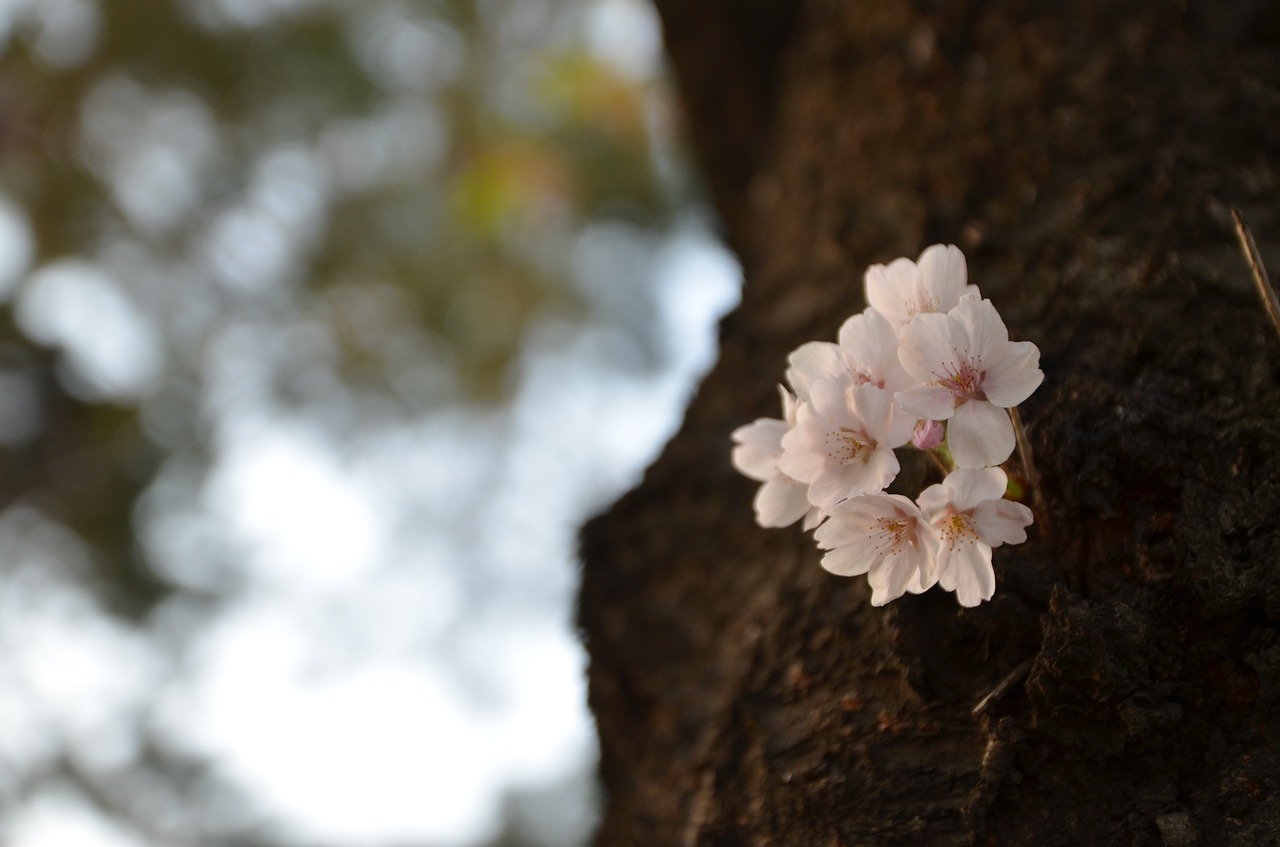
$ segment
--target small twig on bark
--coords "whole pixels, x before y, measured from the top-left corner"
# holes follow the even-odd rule
[[[924,452],[931,461],[933,465],[941,474],[941,478],[945,479],[953,468],[949,468],[940,456],[933,450],[925,450]]]
[[[990,704],[1001,697],[1028,672],[1032,662],[1032,658],[1027,658],[1020,663],[971,709],[971,716],[980,716]]]
[[[1279,337],[1280,335],[1280,301],[1268,278],[1267,271],[1250,230],[1239,210],[1233,208],[1231,212],[1239,241],[1268,315]]]
[[[1013,427],[1016,439],[1016,445],[1025,481],[1031,493],[1031,504],[1036,515],[1042,533],[1047,534],[1048,529],[1045,512],[1042,506],[1042,498],[1038,474],[1035,467],[1032,449],[1019,413],[1016,408],[1010,407],[1008,411]]]

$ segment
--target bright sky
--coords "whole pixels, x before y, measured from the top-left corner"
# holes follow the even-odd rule
[[[516,401],[505,412],[471,417],[457,411],[353,444],[332,443],[316,425],[249,403],[229,404],[217,425],[218,457],[197,512],[167,514],[146,536],[175,581],[196,588],[230,579],[240,586],[235,600],[191,631],[177,680],[159,679],[159,660],[143,640],[126,635],[69,582],[50,589],[81,553],[72,537],[32,539],[25,575],[43,585],[0,591],[5,647],[20,656],[34,700],[0,723],[0,746],[22,760],[43,754],[28,725],[80,740],[87,756],[109,764],[130,743],[112,723],[151,695],[155,728],[181,748],[208,756],[286,829],[325,844],[427,843],[465,846],[491,834],[503,793],[565,780],[592,767],[595,745],[583,680],[584,655],[569,627],[576,587],[575,534],[581,519],[632,484],[678,422],[693,381],[713,360],[715,322],[736,300],[740,277],[735,262],[704,233],[691,227],[665,244],[656,271],[670,367],[651,379],[604,370],[592,350],[609,339],[594,328],[546,327],[528,356]],[[6,843],[19,847],[66,843],[109,847],[129,843],[116,827],[94,829],[95,811],[53,814],[73,793],[28,806],[9,826]],[[229,531],[241,572],[207,573],[197,551],[201,532]],[[29,301],[30,321],[54,320],[62,291],[79,292],[94,279],[62,267],[49,301]],[[30,514],[24,527],[12,513],[0,528],[0,541],[61,531]],[[547,844],[581,837],[589,824],[590,798],[583,796],[576,831],[547,833]],[[94,343],[107,350],[117,323],[106,321]],[[182,626],[183,608],[174,608],[157,626]],[[112,378],[133,380],[126,367]]]
[[[697,219],[661,237],[603,224],[578,235],[573,251],[575,281],[586,300],[626,310],[614,278],[620,255],[646,271],[645,289],[656,293],[660,370],[624,367],[627,338],[606,325],[546,323],[530,334],[513,403],[497,411],[450,410],[338,440],[331,427],[276,407],[266,387],[273,362],[251,356],[253,324],[201,325],[217,314],[200,296],[271,297],[323,227],[328,195],[389,179],[442,150],[440,121],[426,107],[405,105],[333,128],[311,148],[287,147],[265,153],[244,200],[219,211],[195,240],[192,264],[149,268],[124,245],[102,261],[68,257],[33,267],[32,234],[22,211],[0,192],[0,299],[11,299],[21,331],[59,353],[69,387],[90,401],[136,403],[165,378],[162,343],[139,304],[161,304],[177,327],[210,336],[202,410],[215,459],[208,478],[174,458],[137,508],[136,527],[150,562],[183,591],[162,607],[148,630],[130,631],[103,611],[82,585],[90,554],[76,537],[35,509],[19,506],[0,514],[0,544],[8,557],[0,586],[0,766],[36,774],[66,750],[86,773],[107,775],[138,756],[140,733],[208,760],[260,808],[218,812],[269,823],[305,843],[357,847],[385,844],[470,845],[493,835],[505,796],[545,794],[555,784],[578,785],[577,794],[556,794],[556,814],[528,814],[529,835],[556,847],[583,841],[592,825],[595,738],[585,701],[584,654],[571,629],[577,587],[576,534],[582,521],[632,485],[678,423],[694,383],[715,358],[715,322],[737,300],[741,270]],[[97,84],[81,106],[84,153],[133,229],[156,238],[197,212],[199,176],[216,154],[208,108],[190,94],[149,92],[124,79]],[[109,819],[73,784],[57,784],[26,797],[0,767],[0,801],[17,810],[0,820],[0,842],[11,847],[136,847],[155,842],[177,819],[168,801],[156,798],[155,833],[134,832]],[[0,42],[17,20],[38,27],[36,47],[53,67],[74,66],[92,48],[101,17],[94,0],[0,0]],[[660,38],[652,10],[641,0],[598,0],[584,25],[589,46],[627,75],[650,78],[660,65]],[[448,34],[401,20],[390,3],[365,34],[374,70],[416,81],[457,70],[416,67],[425,52],[448,59]],[[40,423],[21,380],[0,371],[0,442],[18,440]],[[245,26],[313,0],[213,0],[199,6],[221,26]],[[143,420],[163,444],[165,418],[143,401]],[[197,280],[179,291],[172,278]],[[230,598],[201,605],[199,595]]]

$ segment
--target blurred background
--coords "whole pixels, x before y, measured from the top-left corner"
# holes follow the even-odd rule
[[[738,297],[739,270],[717,242],[680,145],[680,118],[664,75],[658,21],[644,0],[0,0],[0,842],[10,847],[135,847],[139,845],[575,845],[589,838],[597,803],[594,733],[585,703],[584,656],[573,631],[576,528],[632,484],[676,426],[695,380],[714,358],[714,322]]]

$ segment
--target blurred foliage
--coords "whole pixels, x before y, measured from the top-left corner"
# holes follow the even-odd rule
[[[173,591],[136,542],[137,503],[165,465],[207,466],[216,451],[208,435],[219,406],[247,395],[306,412],[340,430],[453,405],[502,402],[531,329],[548,320],[610,322],[641,351],[655,351],[643,290],[595,297],[572,264],[582,234],[605,223],[661,232],[688,203],[672,152],[674,121],[659,78],[616,63],[584,34],[604,0],[319,0],[6,0],[0,14],[0,196],[20,212],[13,232],[30,236],[30,255],[6,285],[0,351],[1,503],[30,509],[71,530],[84,543],[90,568],[82,577],[111,612],[139,624]],[[114,781],[170,781],[165,802],[181,803],[185,784],[209,794],[200,763],[151,747]],[[10,808],[44,779],[70,779],[107,810],[147,829],[147,803],[107,792],[68,760],[59,773],[19,774],[3,798]],[[212,822],[225,800],[212,801],[179,823],[191,831],[147,836],[158,843],[216,837],[228,843],[270,843],[262,834]],[[621,274],[611,285],[634,285],[640,276]]]
[[[48,47],[59,1],[10,10],[14,30],[0,63],[0,185],[27,217],[35,242],[34,265],[73,256],[101,266],[126,302],[161,339],[159,376],[130,391],[97,384],[46,339],[32,340],[10,324],[0,364],[32,381],[42,426],[10,446],[5,485],[9,500],[42,495],[65,522],[116,551],[127,545],[127,506],[174,446],[200,449],[198,395],[219,335],[240,320],[261,330],[242,341],[257,344],[274,399],[320,407],[389,402],[410,414],[444,404],[501,401],[530,326],[541,319],[600,320],[569,267],[575,239],[587,225],[613,219],[637,227],[663,228],[685,200],[654,163],[672,143],[668,108],[653,78],[628,76],[568,33],[593,4],[526,0],[468,2],[84,3],[70,29],[89,28],[87,48]],[[142,611],[156,590],[143,575],[108,566],[122,607]],[[150,405],[180,442],[156,444],[134,413]],[[296,334],[304,348],[264,343],[274,333]],[[58,476],[57,464],[76,464],[75,474]],[[643,337],[642,320],[628,330]]]

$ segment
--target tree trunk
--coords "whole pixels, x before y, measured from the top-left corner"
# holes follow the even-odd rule
[[[747,277],[742,304],[721,326],[721,356],[675,437],[639,487],[585,529],[580,621],[590,653],[590,697],[599,725],[607,809],[596,843],[604,845],[1280,844],[1280,340],[1268,322],[1231,225],[1230,208],[1243,210],[1273,271],[1280,270],[1280,17],[1273,2],[1164,2],[657,0],[697,151]],[[972,610],[937,590],[872,608],[865,581],[826,574],[811,534],[757,528],[750,507],[755,485],[730,467],[730,430],[778,411],[776,391],[788,352],[806,340],[833,340],[841,320],[862,308],[862,271],[936,242],[958,243],[967,255],[971,279],[996,303],[1015,337],[1039,344],[1046,384],[1023,406],[1043,495],[1028,544],[996,550],[996,597]],[[975,716],[973,707],[1004,680],[1008,687]]]

